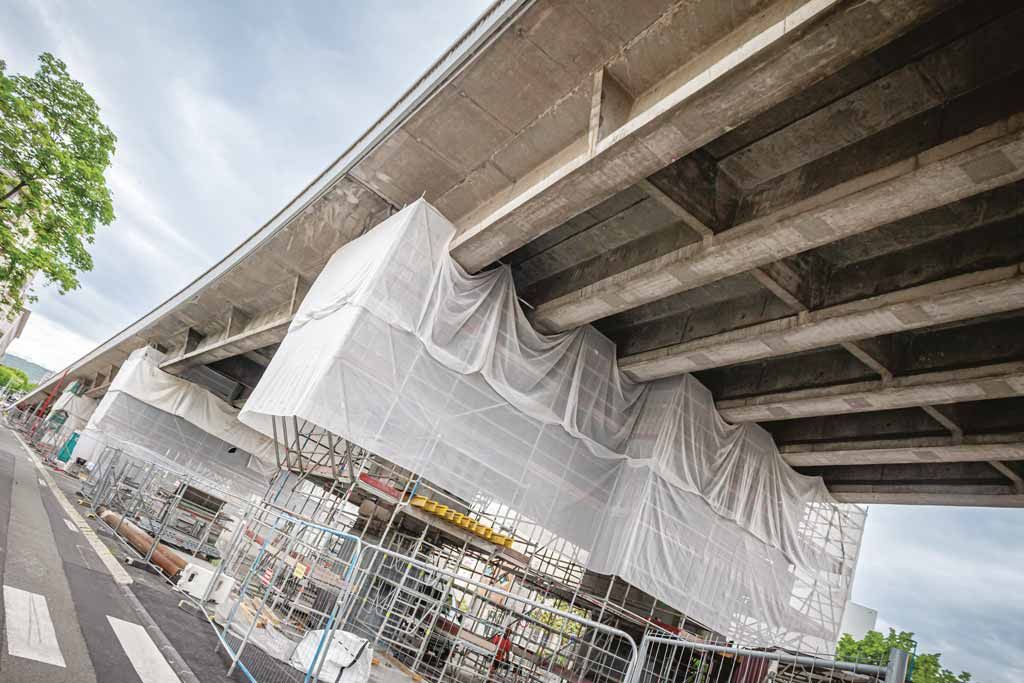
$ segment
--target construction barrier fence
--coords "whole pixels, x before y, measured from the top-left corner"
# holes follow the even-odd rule
[[[315,469],[282,470],[268,483],[264,496],[242,495],[155,454],[128,452],[105,443],[86,464],[64,463],[79,478],[82,500],[124,544],[128,557],[163,574],[203,615],[216,631],[228,670],[254,683],[387,680],[540,683],[762,683],[766,681],[902,681],[898,671],[879,663],[849,663],[777,649],[743,649],[708,631],[701,637],[664,624],[656,600],[643,620],[628,612],[629,585],[619,600],[614,576],[601,585],[581,567],[579,550],[489,500],[463,504],[418,476],[346,446],[328,481]],[[54,464],[62,440],[37,436],[44,421],[37,415],[13,409],[6,413],[7,424],[23,434],[39,455]],[[450,524],[455,517],[471,518],[494,533],[487,542]]]

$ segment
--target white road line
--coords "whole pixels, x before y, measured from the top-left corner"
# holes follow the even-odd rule
[[[145,629],[140,625],[109,616],[108,619],[115,634],[139,677],[143,683],[181,683],[179,679]]]
[[[133,580],[121,564],[67,499],[59,487],[55,484],[50,488],[57,501],[71,520],[75,522],[78,527],[111,575],[115,583],[125,585],[133,583]],[[20,443],[27,457],[32,460],[29,454],[31,451],[19,434],[13,431],[11,432]],[[45,478],[49,479],[50,475],[39,463],[35,462]]]
[[[8,651],[11,655],[34,660],[65,668],[65,661],[59,647],[45,597],[40,595],[4,585],[3,590]]]
[[[77,526],[67,518],[63,518],[64,523],[70,531],[77,534],[79,530]]]
[[[47,484],[42,478],[38,478],[38,482],[41,486],[46,487],[47,485]]]

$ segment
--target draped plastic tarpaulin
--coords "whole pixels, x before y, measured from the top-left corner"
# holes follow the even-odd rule
[[[108,445],[147,461],[170,465],[239,495],[264,495],[269,474],[277,470],[272,466],[274,447],[270,439],[237,420],[237,410],[202,387],[159,370],[158,363],[163,354],[146,346],[133,352],[121,367],[82,433],[74,453],[76,457],[95,461]]]
[[[60,411],[66,413],[67,417],[64,424],[68,431],[79,431],[85,427],[97,407],[97,400],[84,396],[79,396],[68,389],[54,402],[50,409],[49,414],[54,415]]]
[[[756,425],[730,426],[719,419],[709,392],[692,377],[682,376],[645,384],[633,383],[618,371],[614,345],[590,326],[550,337],[536,333],[519,307],[509,269],[503,267],[470,277],[447,254],[454,226],[422,199],[338,251],[313,285],[267,370],[239,418],[269,436],[271,416],[297,416],[411,469],[468,500],[483,491],[588,551],[588,569],[614,574],[707,625],[748,645],[783,645],[819,652],[832,648],[849,591],[863,520],[860,508],[836,504],[819,479],[798,475],[782,461],[769,435]]]
[[[127,394],[146,404],[183,419],[198,428],[236,447],[254,455],[264,463],[273,459],[274,446],[271,440],[237,420],[238,411],[203,387],[160,370],[158,364],[159,352],[149,347],[144,347],[132,352],[116,374],[104,398],[120,392]],[[90,424],[100,423],[112,402],[103,400],[95,411]]]

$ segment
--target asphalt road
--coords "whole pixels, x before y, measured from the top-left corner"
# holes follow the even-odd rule
[[[51,476],[43,473],[8,429],[0,427],[0,582],[3,586],[0,598],[0,682],[149,683],[180,683],[180,679],[141,622],[137,612],[84,532],[59,503],[51,488]]]

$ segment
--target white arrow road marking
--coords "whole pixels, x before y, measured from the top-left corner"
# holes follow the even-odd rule
[[[3,589],[6,617],[5,621],[9,653],[14,656],[30,659],[65,668],[65,662],[59,647],[45,596],[4,585]]]
[[[79,531],[77,526],[67,518],[63,518],[64,523],[71,532],[76,533]]]
[[[161,653],[159,649],[142,626],[109,616],[108,620],[136,672],[143,683],[180,683],[180,680]]]

